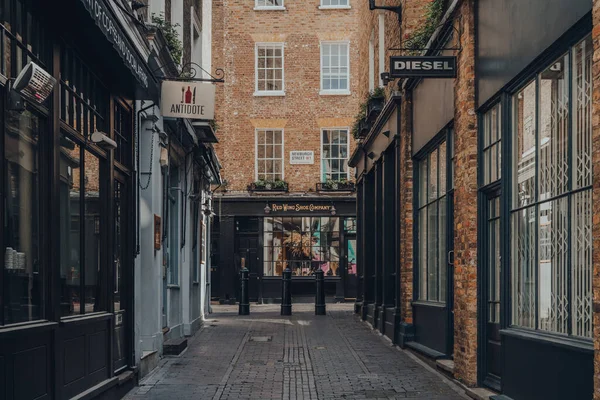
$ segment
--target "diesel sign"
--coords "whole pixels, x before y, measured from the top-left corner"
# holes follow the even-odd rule
[[[390,59],[390,78],[405,78],[409,77],[424,78],[456,78],[456,57],[448,56],[433,57],[429,56],[413,57],[392,56]]]

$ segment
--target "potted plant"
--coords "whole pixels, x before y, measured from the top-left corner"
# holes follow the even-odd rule
[[[287,182],[279,179],[273,180],[267,180],[259,179],[251,184],[248,188],[249,191],[279,191],[288,192],[288,186]]]
[[[366,119],[366,111],[367,107],[366,102],[360,105],[359,113],[355,116],[355,120],[354,124],[352,128],[352,134],[355,139],[363,138],[369,133],[370,127]]]
[[[378,87],[368,95],[366,111],[367,119],[371,122],[373,122],[381,112],[383,108],[385,101],[385,91],[383,87]]]
[[[344,178],[336,180],[329,179],[317,185],[320,191],[354,191],[355,187],[354,182],[348,180]]]

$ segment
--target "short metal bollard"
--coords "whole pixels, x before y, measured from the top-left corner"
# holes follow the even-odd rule
[[[239,315],[250,315],[249,295],[248,288],[249,274],[249,270],[243,266],[240,272],[241,278],[241,297],[239,305]]]
[[[315,311],[315,315],[326,315],[325,293],[324,282],[324,271],[320,269],[315,272],[316,284],[316,288]]]
[[[292,314],[291,284],[291,280],[292,272],[289,266],[282,272],[282,292],[281,315],[284,316],[291,316]]]

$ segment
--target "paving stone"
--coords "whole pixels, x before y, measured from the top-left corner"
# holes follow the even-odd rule
[[[468,399],[462,390],[403,351],[398,351],[354,316],[352,304],[328,304],[328,317],[314,317],[314,305],[294,305],[292,317],[281,317],[277,305],[252,306],[250,316],[238,317],[236,306],[213,306],[214,313],[199,333],[189,340],[187,351],[181,356],[163,358],[158,367],[125,397],[131,400],[243,399],[253,400],[266,399],[304,400],[413,399],[442,400]]]

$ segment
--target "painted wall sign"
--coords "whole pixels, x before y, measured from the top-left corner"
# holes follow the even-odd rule
[[[209,83],[177,81],[163,81],[161,91],[161,112],[164,117],[184,118],[210,120],[214,120],[215,86]]]
[[[437,57],[431,56],[415,56],[411,57],[399,56],[392,56],[390,59],[390,77],[395,78],[405,78],[409,77],[424,78],[455,78],[457,73],[457,61],[455,56],[441,56]]]
[[[311,204],[307,204],[277,203],[272,203],[270,206],[272,212],[285,212],[289,213],[306,212],[331,212],[332,205]]]
[[[118,52],[124,61],[126,65],[131,71],[143,88],[148,89],[149,85],[149,77],[144,68],[146,64],[136,52],[132,45],[128,41],[125,34],[121,30],[118,24],[108,8],[102,0],[80,0],[94,20],[96,24]]]
[[[290,164],[314,164],[314,152],[312,151],[290,151]]]

